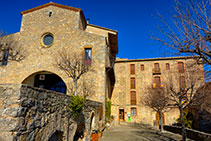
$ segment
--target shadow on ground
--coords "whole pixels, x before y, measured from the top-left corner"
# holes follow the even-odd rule
[[[148,125],[140,124],[134,124],[130,123],[130,124],[125,123],[123,124],[118,125],[120,126],[115,126],[110,129],[103,132],[103,137],[98,140],[101,141],[179,141],[182,139],[181,135],[175,134],[169,132],[163,131],[165,132],[160,132],[160,131]]]

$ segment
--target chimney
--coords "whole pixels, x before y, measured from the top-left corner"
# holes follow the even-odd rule
[[[87,18],[87,24],[89,24],[89,20],[91,19]]]

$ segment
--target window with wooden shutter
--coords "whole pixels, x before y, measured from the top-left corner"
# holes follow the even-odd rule
[[[130,64],[130,74],[135,74],[135,64]]]
[[[159,63],[154,63],[154,73],[160,73],[160,70]]]
[[[131,103],[130,101],[131,105],[136,105],[136,91],[132,91],[131,90],[130,95],[131,99],[130,97]]]
[[[141,64],[140,68],[141,66],[141,71],[144,71],[144,64]]]
[[[179,80],[180,89],[184,89],[186,87],[185,76],[181,76],[180,75]]]
[[[170,64],[168,63],[166,63],[166,70],[170,70]]]
[[[130,83],[131,86],[130,87],[131,89],[135,89],[136,87],[135,82],[135,78],[133,77],[131,78],[130,79],[131,82]]]
[[[182,62],[178,62],[178,69],[179,73],[184,73],[184,63]]]
[[[156,76],[155,75],[154,80],[153,88],[160,88],[161,86],[161,81],[160,76]]]

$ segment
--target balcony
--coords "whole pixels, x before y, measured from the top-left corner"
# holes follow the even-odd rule
[[[160,68],[154,68],[153,71],[153,75],[156,75],[161,74]]]

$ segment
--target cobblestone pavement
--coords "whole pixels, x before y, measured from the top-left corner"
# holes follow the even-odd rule
[[[103,132],[103,137],[98,139],[100,140],[98,141],[178,141],[182,140],[182,137],[180,135],[171,133],[165,131],[161,133],[159,130],[153,129],[144,125],[127,124],[123,123],[125,124],[121,124],[118,126],[112,127],[112,128],[107,130]],[[190,141],[192,140],[187,140]]]

